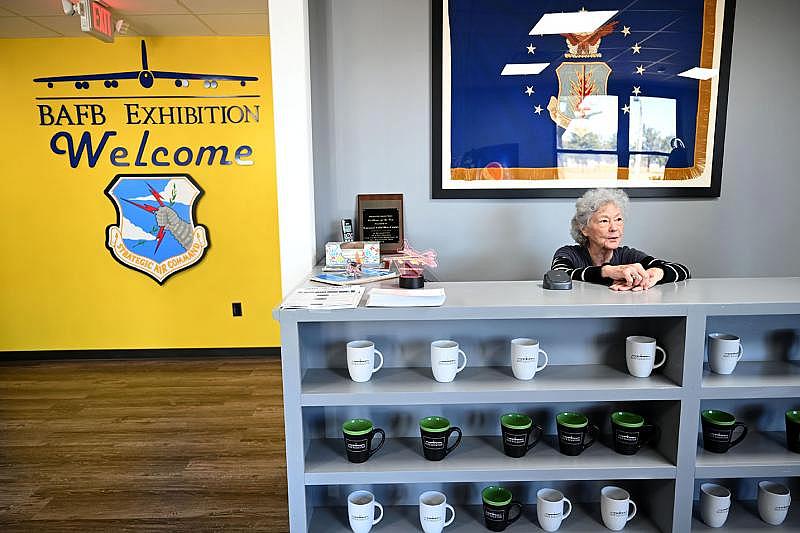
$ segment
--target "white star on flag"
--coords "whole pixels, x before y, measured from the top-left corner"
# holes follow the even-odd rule
[[[542,113],[543,109],[540,105],[536,105],[534,109],[535,114],[539,115]]]
[[[628,104],[625,104],[621,110],[622,110],[624,114],[628,114],[630,112],[630,108]]]
[[[641,47],[639,43],[636,43],[632,48],[634,54],[639,54],[641,49]]]
[[[629,26],[623,26],[623,28],[621,31],[622,34],[626,36],[626,37],[630,35],[631,31]]]
[[[646,69],[642,66],[644,65],[638,65],[640,66],[636,67],[636,73],[642,76]]]
[[[535,52],[536,47],[531,44],[527,46],[528,55],[529,54],[534,54]]]
[[[639,96],[641,92],[640,87],[638,86],[634,86],[633,89],[632,94],[636,95],[634,96]]]
[[[524,92],[529,96],[531,96],[535,92],[533,87],[531,86],[526,86],[526,90]]]

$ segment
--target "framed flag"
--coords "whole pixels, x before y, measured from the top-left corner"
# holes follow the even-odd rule
[[[583,0],[542,0],[530,3],[513,0],[432,0],[432,198],[502,198],[577,197],[590,187],[623,187],[631,197],[712,197],[720,195],[735,0],[598,0],[588,4]]]

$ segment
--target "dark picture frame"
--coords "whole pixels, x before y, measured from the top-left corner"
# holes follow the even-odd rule
[[[381,253],[392,254],[403,248],[404,236],[403,194],[358,194],[357,199],[358,229],[358,241],[380,241]]]
[[[443,146],[443,127],[448,133],[447,140],[451,137],[453,113],[450,100],[443,107],[443,72],[450,72],[449,66],[443,70],[443,64],[453,58],[443,56],[443,39],[451,38],[445,34],[450,26],[444,21],[445,2],[456,2],[460,0],[431,0],[431,34],[432,114],[431,119],[432,135],[432,199],[568,198],[574,198],[595,187],[616,187],[624,189],[630,197],[677,197],[720,197],[726,121],[735,10],[735,0],[697,0],[705,11],[702,19],[705,26],[710,3],[723,13],[722,23],[714,26],[713,47],[718,47],[718,64],[709,65],[719,72],[709,81],[698,81],[698,119],[694,125],[698,141],[700,137],[701,108],[700,95],[704,85],[707,93],[714,91],[716,105],[709,104],[708,117],[715,116],[714,120],[706,120],[703,127],[706,135],[697,153],[701,155],[694,159],[688,158],[690,168],[673,169],[691,171],[693,167],[703,179],[702,185],[693,186],[690,178],[675,178],[675,187],[665,181],[652,186],[632,185],[632,181],[626,182],[629,168],[620,166],[616,177],[601,179],[581,187],[559,187],[558,178],[532,181],[539,178],[509,178],[513,180],[521,180],[525,184],[503,183],[509,187],[492,187],[488,179],[480,178],[482,187],[464,188],[467,184],[456,186],[458,180],[467,181],[472,178],[451,177],[466,169],[451,168],[452,160],[449,146]],[[563,11],[578,10],[579,3],[565,0]],[[460,89],[452,81],[452,74],[447,86],[453,86],[450,96]],[[528,171],[548,170],[557,172],[562,168],[557,165],[555,169],[518,169]],[[465,170],[469,172],[485,170],[479,165]],[[619,8],[629,5],[630,1],[619,0]],[[450,116],[443,116],[443,108],[451,109]],[[663,0],[666,10],[671,2]],[[503,173],[498,179],[508,180]],[[626,144],[626,159],[629,149]],[[527,138],[521,142],[532,142]],[[707,146],[713,141],[713,148]]]

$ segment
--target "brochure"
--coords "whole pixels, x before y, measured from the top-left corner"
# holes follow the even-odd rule
[[[353,277],[344,272],[338,273],[323,272],[313,276],[309,279],[315,281],[335,285],[353,285],[386,280],[398,277],[397,272],[380,269],[362,268],[361,272]]]

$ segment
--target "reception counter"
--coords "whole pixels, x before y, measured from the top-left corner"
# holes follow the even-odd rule
[[[726,529],[739,532],[762,525],[753,506],[759,479],[776,479],[800,495],[800,455],[786,449],[784,411],[800,407],[800,278],[693,279],[639,293],[618,293],[601,286],[576,282],[571,291],[546,291],[539,282],[475,282],[427,284],[446,289],[447,303],[435,308],[364,308],[330,311],[276,310],[281,327],[290,524],[292,531],[348,532],[347,494],[355,490],[370,490],[385,508],[385,516],[373,531],[421,531],[417,496],[426,490],[441,490],[456,509],[456,519],[445,531],[484,531],[480,491],[487,485],[504,485],[524,507],[522,516],[508,531],[538,530],[535,492],[544,486],[559,489],[575,504],[575,511],[562,523],[562,532],[603,530],[599,506],[600,489],[607,484],[626,488],[639,509],[624,531],[682,532],[705,529],[693,510],[701,482],[721,479],[735,497]],[[704,451],[699,435],[701,409],[721,409],[733,414],[750,428],[745,440],[723,455]],[[660,438],[629,457],[613,451],[609,413],[622,410],[637,413],[659,428]],[[522,458],[510,458],[503,453],[498,416],[508,412],[526,413],[545,429],[543,438]],[[597,442],[578,456],[565,456],[557,450],[555,414],[565,411],[582,412],[600,429]],[[419,419],[430,415],[444,416],[463,431],[463,440],[443,461],[427,461],[421,453]],[[364,417],[386,432],[386,444],[365,463],[348,463],[341,431],[343,421]],[[632,335],[651,336],[667,353],[666,363],[646,378],[631,377],[626,367],[625,338]],[[732,375],[711,374],[705,361],[707,333],[724,332],[742,337],[743,356]],[[510,340],[519,337],[536,338],[549,357],[549,365],[527,382],[514,378],[510,366]],[[466,368],[449,383],[435,382],[431,369],[430,342],[441,339],[455,340],[467,356]],[[362,339],[372,340],[383,355],[384,365],[365,383],[352,382],[347,368],[346,343]],[[780,530],[800,529],[800,503],[793,508]],[[368,286],[396,287],[392,281]]]

